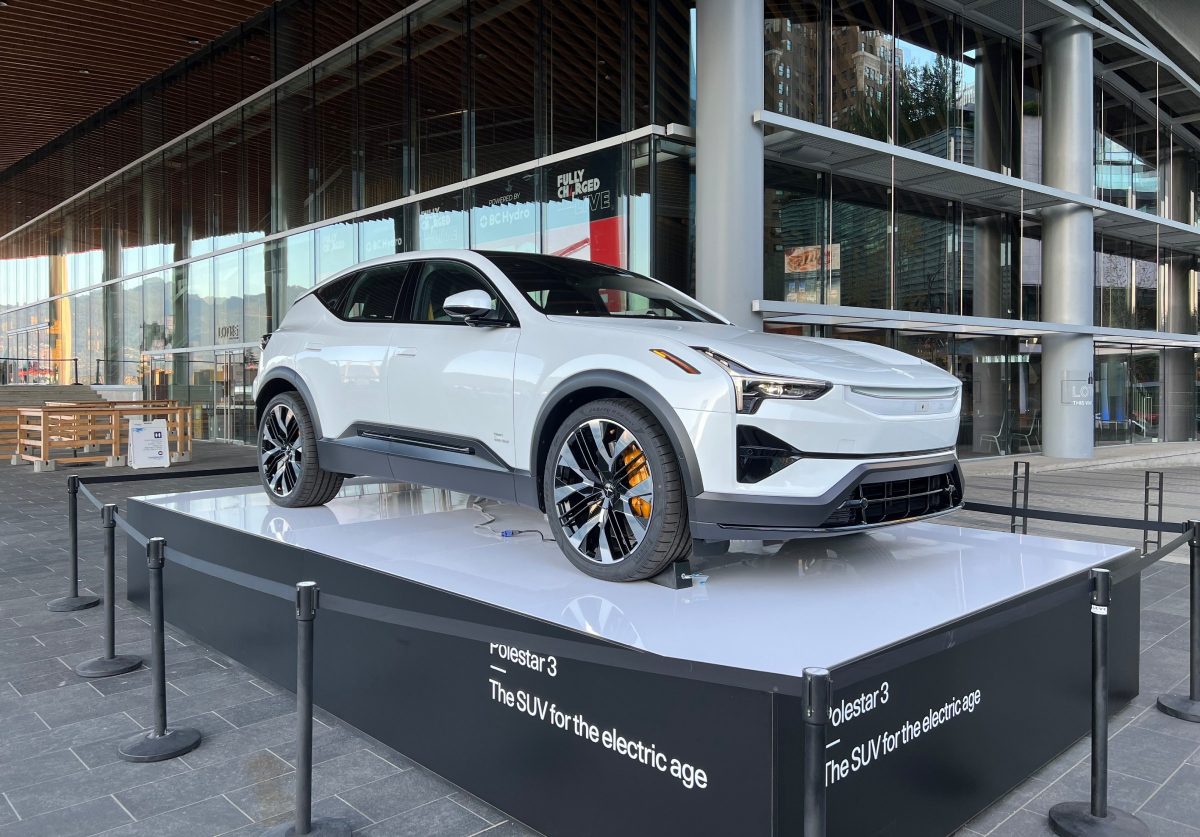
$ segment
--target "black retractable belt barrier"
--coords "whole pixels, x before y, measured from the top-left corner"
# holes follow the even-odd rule
[[[156,537],[147,542],[151,615],[153,692],[155,708],[155,724],[153,730],[130,737],[118,746],[118,753],[123,760],[134,762],[156,762],[183,755],[195,749],[201,743],[201,735],[197,730],[188,728],[168,728],[166,704],[165,645],[165,622],[163,610],[163,592],[162,573],[164,564],[165,542],[164,538]]]
[[[104,550],[105,591],[104,596],[105,622],[105,655],[86,661],[75,667],[76,673],[83,677],[94,678],[107,677],[127,673],[141,667],[142,659],[135,655],[115,655],[115,535],[117,506],[113,504],[106,504],[101,509],[101,516],[105,539]]]
[[[297,741],[295,810],[294,822],[281,824],[265,832],[264,837],[289,837],[307,835],[318,837],[350,837],[351,825],[347,820],[336,818],[320,818],[314,821],[311,816],[312,786],[313,650],[314,622],[318,606],[319,590],[315,582],[306,581],[296,584],[297,656],[296,710],[298,730]]]
[[[95,596],[80,596],[78,574],[78,495],[80,488],[80,478],[76,475],[70,475],[67,480],[68,494],[68,502],[69,554],[69,590],[67,596],[50,600],[47,604],[47,610],[58,612],[67,612],[81,610],[96,606],[100,602],[100,598]]]
[[[1157,704],[1160,711],[1182,720],[1200,723],[1200,521],[1188,521],[1193,535],[1189,542],[1190,576],[1189,628],[1190,632],[1190,674],[1188,694],[1165,694],[1158,697]]]
[[[803,796],[803,837],[826,837],[827,804],[825,765],[825,756],[831,708],[831,683],[829,670],[821,668],[805,668],[803,673],[805,685],[804,723]]]
[[[1107,569],[1093,569],[1091,603],[1092,625],[1092,667],[1091,802],[1066,802],[1055,805],[1048,811],[1051,830],[1062,837],[1149,837],[1150,832],[1147,826],[1134,816],[1120,809],[1109,807],[1107,798],[1109,673],[1108,668],[1108,612],[1110,601],[1111,577]]]

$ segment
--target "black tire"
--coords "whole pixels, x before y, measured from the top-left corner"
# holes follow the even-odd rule
[[[669,438],[647,408],[630,399],[602,399],[580,406],[563,421],[551,443],[542,480],[543,497],[549,523],[560,549],[575,566],[588,575],[608,581],[634,581],[652,577],[689,551],[691,544],[685,492],[677,455]],[[599,451],[602,444],[604,451],[587,463],[579,462]],[[556,500],[556,486],[564,493]],[[562,457],[569,455],[569,464],[563,464]],[[621,431],[632,435],[631,443]]]
[[[291,391],[281,393],[270,400],[263,411],[257,434],[260,479],[268,495],[274,503],[286,507],[305,507],[323,505],[335,497],[342,485],[345,476],[323,470],[319,465],[315,430],[308,407],[298,393]],[[286,415],[294,418],[294,429],[288,422]],[[283,440],[283,446],[275,444],[277,440]]]

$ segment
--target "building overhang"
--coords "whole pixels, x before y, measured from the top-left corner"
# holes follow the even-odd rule
[[[979,317],[970,317],[922,312],[764,300],[754,300],[753,310],[762,317],[765,323],[777,325],[801,325],[950,333],[980,337],[1004,337],[1037,338],[1058,334],[1091,336],[1096,343],[1163,348],[1183,348],[1200,350],[1200,335],[1177,334],[1139,330]]]
[[[771,112],[759,110],[753,114],[753,121],[763,129],[765,154],[769,159],[956,202],[987,210],[1000,211],[1036,221],[1047,208],[1074,204],[1092,208],[1095,233],[1154,247],[1161,247],[1200,256],[1200,228],[1099,200],[1091,196],[1071,192],[926,154],[915,150]]]

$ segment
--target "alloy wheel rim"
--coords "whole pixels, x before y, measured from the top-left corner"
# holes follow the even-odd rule
[[[303,463],[303,450],[299,423],[293,411],[282,403],[272,408],[264,419],[260,445],[260,466],[268,489],[277,496],[285,496],[291,493],[299,481]]]
[[[629,430],[617,422],[607,419],[591,419],[579,425],[567,436],[558,452],[553,481],[555,512],[570,544],[586,560],[603,565],[620,563],[645,540],[653,508],[654,481],[644,449]]]

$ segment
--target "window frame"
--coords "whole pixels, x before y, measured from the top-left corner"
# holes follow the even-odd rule
[[[413,315],[421,274],[427,264],[436,263],[453,264],[475,275],[484,287],[495,296],[499,303],[496,313],[503,315],[494,320],[483,321],[483,326],[504,324],[505,327],[521,327],[515,308],[489,277],[475,265],[463,260],[451,258],[427,258],[413,261],[410,265],[410,271],[406,279],[405,291],[395,322],[407,325],[460,326],[473,327],[464,319],[454,319],[447,321],[415,319]]]
[[[393,324],[400,322],[399,313],[406,305],[411,294],[413,266],[419,262],[408,261],[382,264],[358,269],[337,278],[314,289],[313,293],[332,315],[342,322],[358,324]],[[383,270],[394,270],[403,271],[400,290],[390,318],[384,319],[362,319],[346,317],[344,312],[350,290],[364,274]],[[321,296],[321,291],[335,284],[342,285],[332,303]]]

